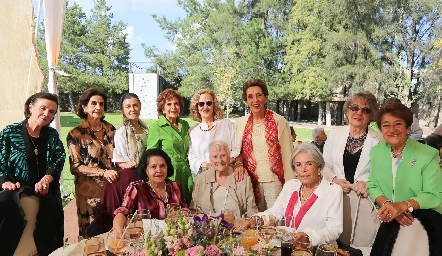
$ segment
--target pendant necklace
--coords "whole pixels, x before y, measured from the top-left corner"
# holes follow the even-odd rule
[[[35,155],[38,156],[38,142],[37,145],[34,143],[33,137],[34,138],[38,139],[38,137],[35,137],[30,134],[28,126],[26,126],[28,134],[29,134],[31,142],[34,148],[34,150],[33,150]]]

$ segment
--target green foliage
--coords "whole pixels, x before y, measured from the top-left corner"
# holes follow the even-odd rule
[[[71,6],[67,6],[63,29],[63,33],[58,68],[72,75],[70,78],[58,78],[58,89],[63,102],[62,107],[74,110],[77,102],[77,97],[86,89],[90,87],[98,88],[106,92],[110,102],[118,102],[118,97],[124,92],[128,90],[128,69],[130,49],[123,30],[126,29],[126,24],[121,22],[113,23],[113,15],[107,5],[105,0],[94,0],[95,5],[88,18],[79,5],[75,3]],[[41,31],[39,36],[38,45],[42,67],[47,67],[46,54],[44,40],[44,31]],[[111,109],[116,108],[115,104],[110,104]],[[65,106],[67,102],[69,106]]]
[[[164,17],[153,16],[166,33],[166,37],[177,47],[174,52],[159,53],[156,48],[144,45],[146,56],[153,59],[166,70],[166,79],[177,87],[184,97],[190,97],[201,88],[219,89],[218,93],[227,93],[225,106],[230,106],[231,102],[227,99],[233,98],[235,107],[241,107],[242,84],[251,77],[257,77],[265,80],[271,92],[270,99],[274,100],[290,93],[282,89],[286,84],[288,77],[281,70],[284,47],[282,38],[285,32],[284,22],[290,10],[292,1],[261,1],[207,0],[203,1],[189,0],[182,0],[177,2],[187,13],[185,18],[172,21],[168,20]]]

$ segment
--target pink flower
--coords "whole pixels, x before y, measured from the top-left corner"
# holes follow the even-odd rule
[[[196,246],[192,247],[186,250],[185,256],[196,256],[198,255],[200,250],[204,251],[204,247],[202,246]]]
[[[262,248],[259,244],[256,244],[252,246],[251,249],[259,254],[263,253],[264,251]]]
[[[246,255],[247,253],[247,251],[243,248],[245,247],[239,246],[238,247],[232,246],[232,254],[235,255]]]
[[[207,249],[204,251],[204,255],[213,256],[215,256],[223,252],[215,245],[211,245],[205,248]]]
[[[190,242],[189,236],[184,236],[182,239],[182,243],[188,248],[189,248],[193,245],[191,245],[191,240]]]

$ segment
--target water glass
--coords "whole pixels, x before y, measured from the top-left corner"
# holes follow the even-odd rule
[[[288,236],[283,236],[281,239],[281,256],[291,256],[293,251],[294,246],[292,237]]]
[[[312,256],[313,254],[312,250],[312,246],[310,242],[304,242],[297,240],[294,242],[294,246],[293,251],[294,249],[293,255],[296,256]]]
[[[104,241],[104,239],[100,237],[94,237],[85,241],[84,254],[82,255],[87,256],[106,256],[106,251]]]
[[[116,255],[123,255],[129,248],[129,241],[122,236],[122,234],[120,234],[111,229],[108,234],[107,239],[107,244],[108,250]]]
[[[334,247],[329,244],[322,244],[317,247],[317,248],[315,256],[336,256],[338,255],[335,247]]]

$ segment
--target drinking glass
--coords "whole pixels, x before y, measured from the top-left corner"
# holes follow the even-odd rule
[[[258,243],[258,231],[255,229],[246,229],[242,234],[242,244],[245,249],[249,252],[251,251],[251,247],[256,244]]]
[[[107,244],[108,250],[116,255],[123,255],[129,248],[129,240],[125,239],[122,234],[119,234],[112,229],[111,229],[108,234],[107,239]]]
[[[235,224],[235,215],[234,210],[229,209],[225,209],[224,211],[223,209],[224,219],[224,220],[230,223],[231,224]]]
[[[104,241],[104,239],[100,237],[94,237],[89,239],[88,238],[85,242],[84,253],[83,255],[86,256],[106,256],[106,251]]]
[[[291,256],[293,251],[294,246],[293,241],[293,240],[292,236],[286,235],[285,235],[281,237],[281,256]]]
[[[262,226],[260,229],[260,236],[266,243],[267,244],[273,239],[276,237],[276,228],[271,226]]]
[[[328,244],[322,244],[317,247],[317,248],[315,256],[336,256],[338,255],[335,247],[332,246]]]
[[[72,254],[72,252],[73,248],[69,246],[75,244],[76,244],[82,241],[83,239],[83,237],[81,236],[71,236],[69,237],[64,237],[63,240],[63,256]]]
[[[313,254],[312,250],[312,246],[310,242],[302,242],[298,240],[297,239],[294,243],[294,250],[293,255],[296,256],[312,256]]]

